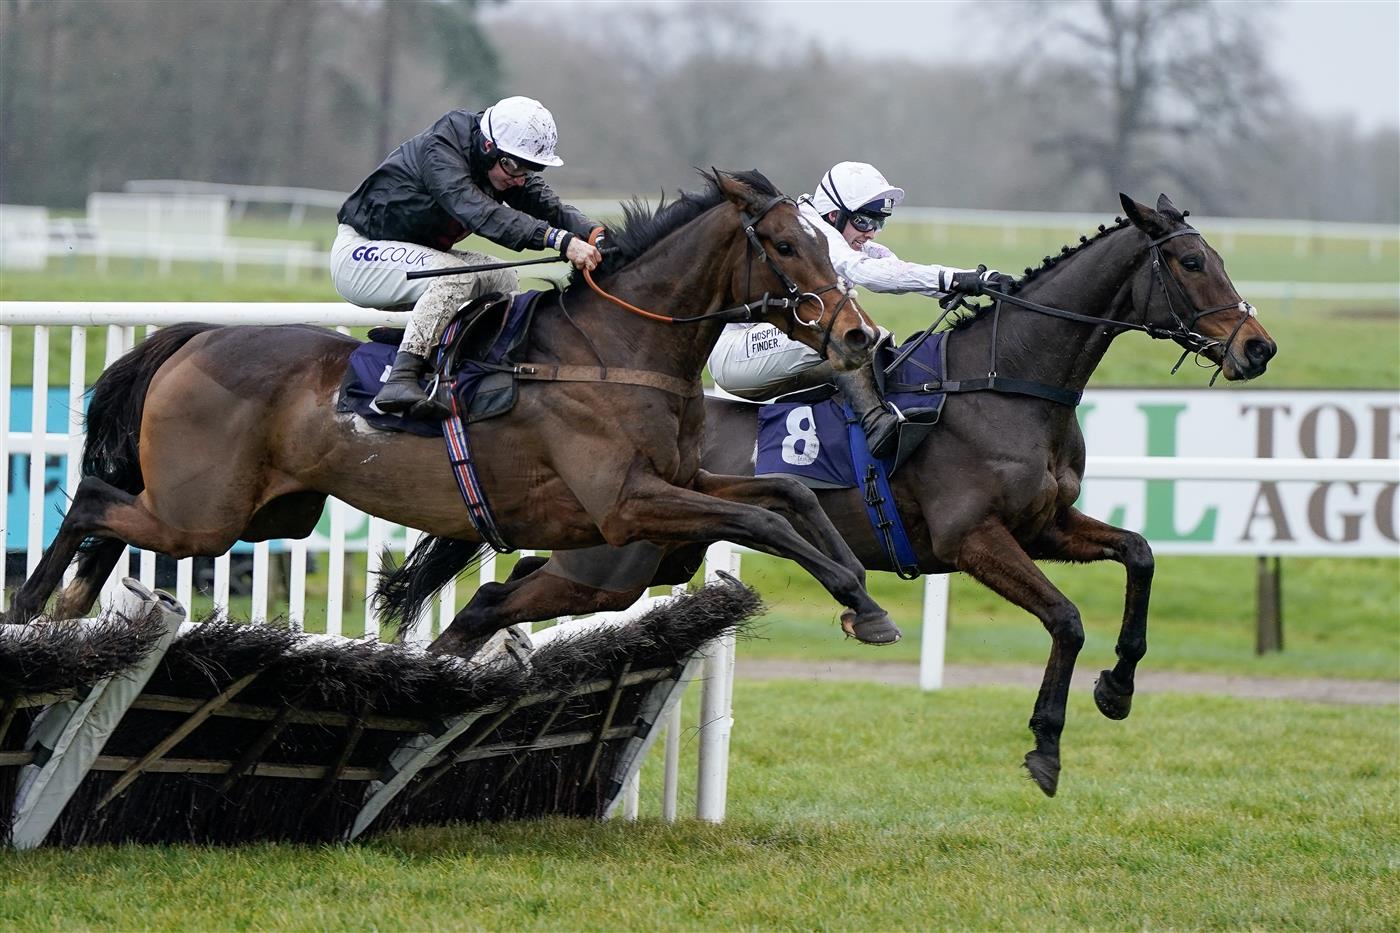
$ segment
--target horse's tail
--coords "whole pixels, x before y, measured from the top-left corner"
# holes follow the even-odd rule
[[[138,453],[138,442],[146,393],[151,380],[158,369],[193,337],[218,325],[203,323],[183,323],[161,329],[121,357],[102,374],[93,386],[86,416],[86,438],[82,459],[82,474],[99,478],[131,494],[140,493],[145,488]]]
[[[427,535],[419,541],[401,565],[380,573],[374,596],[374,604],[384,620],[402,631],[435,595],[462,572],[476,566],[489,548],[483,543]]]

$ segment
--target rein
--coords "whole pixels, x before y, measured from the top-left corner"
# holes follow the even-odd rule
[[[1071,407],[1077,406],[1083,392],[1037,382],[999,375],[997,367],[997,337],[1001,310],[1004,303],[1047,316],[1125,331],[1141,331],[1153,339],[1179,339],[1189,344],[1170,371],[1174,376],[1188,355],[1197,354],[1213,346],[1229,347],[1247,319],[1257,315],[1255,309],[1236,294],[1236,302],[1205,309],[1194,309],[1189,321],[1183,319],[1172,301],[1170,282],[1182,297],[1186,297],[1185,290],[1166,265],[1161,250],[1162,243],[1179,236],[1200,235],[1196,229],[1189,226],[1149,241],[1148,246],[1155,281],[1160,285],[1175,327],[1166,327],[1100,318],[1037,303],[1003,291],[987,288],[983,292],[994,299],[988,374],[983,378],[919,386],[922,391],[966,392],[991,390],[1037,397]],[[1194,329],[1199,320],[1208,315],[1241,307],[1247,311],[1224,342],[1197,333]],[[945,305],[944,313],[902,351],[884,371],[888,376],[936,329],[953,309],[971,306],[959,295]],[[1223,367],[1223,361],[1217,364],[1209,385],[1214,385]]]
[[[827,315],[820,295],[840,287],[837,282],[813,292],[802,292],[786,273],[776,264],[759,243],[754,227],[775,205],[792,200],[779,194],[769,200],[752,216],[740,209],[740,219],[747,239],[746,252],[748,271],[746,275],[746,293],[751,273],[754,251],[778,279],[788,293],[787,297],[775,298],[767,291],[757,300],[690,317],[679,317],[646,310],[630,303],[602,289],[594,280],[590,270],[583,270],[584,280],[597,295],[630,313],[665,323],[686,324],[714,321],[746,323],[758,320],[771,310],[790,311],[795,322],[818,329]],[[797,314],[801,304],[816,300],[823,310],[813,322],[805,321]],[[825,329],[821,352],[824,356],[836,318],[850,297],[848,293],[834,310]],[[588,242],[593,245],[604,230],[600,227],[589,233]]]

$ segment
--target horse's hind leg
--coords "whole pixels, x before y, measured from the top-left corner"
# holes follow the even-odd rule
[[[79,552],[77,570],[73,580],[61,591],[53,612],[53,617],[59,619],[75,618],[87,615],[96,601],[104,584],[120,560],[126,556],[128,545],[124,541],[112,539],[100,539],[88,548]]]
[[[116,497],[131,497],[100,479],[85,478],[78,487],[53,542],[44,552],[34,571],[17,590],[5,622],[26,623],[42,612],[45,604],[62,579],[63,574],[86,538],[100,533],[103,517]],[[61,598],[53,614],[58,618],[72,618],[86,613],[125,546],[120,542],[96,542],[81,554],[78,576],[68,588],[73,598]]]
[[[561,616],[626,609],[645,591],[645,585],[629,590],[611,591],[551,573],[548,568],[553,561],[536,560],[520,576],[513,572],[506,582],[482,584],[465,607],[460,610],[446,630],[429,646],[430,652],[470,657],[498,630],[516,624],[541,621]]]
[[[1036,544],[1032,552],[1034,556],[1085,563],[1112,559],[1124,565],[1127,575],[1123,620],[1116,648],[1118,661],[1112,670],[1104,670],[1095,685],[1094,696],[1098,708],[1108,718],[1120,720],[1128,716],[1131,709],[1136,666],[1147,651],[1147,615],[1155,563],[1150,546],[1141,535],[1103,523],[1074,509],[1067,509],[1059,524],[1048,531]]]
[[[1085,637],[1079,611],[1044,575],[1004,526],[994,521],[989,521],[967,533],[959,549],[956,566],[1007,600],[1036,615],[1051,635],[1052,645],[1044,676],[1029,725],[1035,739],[1035,748],[1025,756],[1025,765],[1038,786],[1049,796],[1055,795],[1060,768],[1060,738],[1064,726],[1066,705],[1074,664]]]
[[[107,538],[80,561],[79,574],[60,599],[57,609],[66,615],[85,614],[127,544],[179,558],[196,554],[222,554],[236,541],[240,528],[225,528],[210,532],[190,533],[170,526],[149,510],[144,500],[95,477],[87,477],[80,483],[59,532],[34,571],[17,592],[8,621],[24,623],[39,613],[81,544],[87,537]]]

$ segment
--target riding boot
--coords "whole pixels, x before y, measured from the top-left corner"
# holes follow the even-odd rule
[[[424,358],[410,352],[401,350],[397,353],[391,372],[373,402],[373,406],[384,413],[406,415],[425,420],[442,420],[450,414],[450,408],[438,398],[428,396],[420,385],[420,379],[428,372],[429,364]]]
[[[865,433],[871,453],[877,458],[884,459],[894,455],[897,449],[900,419],[883,401],[876,386],[872,363],[868,363],[855,372],[839,372],[835,374],[837,384]]]

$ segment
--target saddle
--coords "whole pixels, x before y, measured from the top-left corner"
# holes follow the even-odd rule
[[[518,396],[517,378],[513,371],[526,341],[541,291],[516,294],[488,293],[465,304],[449,322],[434,358],[434,372],[431,378],[456,396],[457,409],[468,424],[504,415],[514,407]],[[406,331],[402,328],[376,327],[369,330],[369,341],[353,351],[336,410],[358,414],[373,426],[384,431],[413,433],[422,436],[440,436],[442,428],[439,421],[418,421],[378,412],[370,404],[383,382]]]

